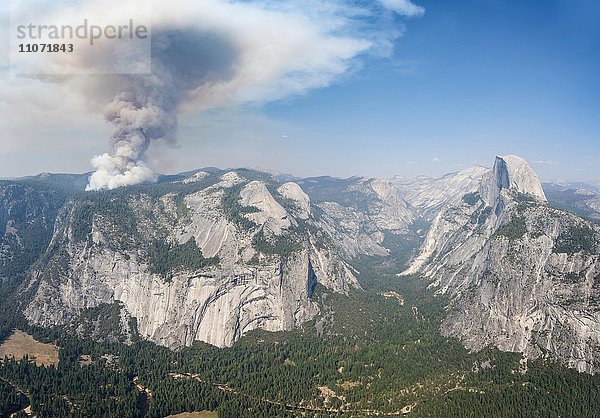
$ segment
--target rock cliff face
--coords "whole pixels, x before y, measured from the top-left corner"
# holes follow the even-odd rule
[[[403,238],[410,234],[409,226],[418,218],[417,212],[404,199],[399,189],[391,181],[372,178],[354,178],[343,180],[324,177],[320,178],[303,180],[301,184],[314,201],[315,213],[319,220],[319,228],[333,238],[333,242],[346,259],[350,260],[359,256],[387,256],[391,251],[383,244],[387,235]]]
[[[203,184],[204,176],[181,182],[184,191],[163,193],[134,191],[99,194],[100,200],[75,201],[66,206],[58,220],[47,261],[39,264],[30,274],[29,288],[36,290],[24,313],[31,322],[44,326],[66,324],[77,319],[80,312],[104,303],[121,302],[128,315],[135,317],[140,334],[151,341],[173,348],[189,345],[198,340],[219,346],[231,345],[245,332],[257,328],[274,331],[291,329],[318,314],[318,307],[311,299],[317,282],[334,291],[345,292],[359,287],[351,271],[330,246],[318,247],[311,231],[310,201],[297,185],[282,185],[283,196],[273,195],[264,181],[250,181],[233,172]],[[165,260],[178,260],[166,270],[154,260]],[[287,198],[293,203],[289,211],[283,206]]]
[[[479,190],[480,196],[487,205],[491,206],[495,205],[503,189],[507,189],[517,193],[525,194],[541,202],[546,202],[546,198],[541,184],[539,178],[532,168],[519,156],[512,156],[497,157],[493,169],[485,174]]]
[[[431,281],[431,286],[450,298],[449,314],[443,325],[443,334],[460,337],[469,348],[478,350],[488,345],[494,345],[505,351],[519,351],[530,357],[549,356],[581,371],[594,372],[600,368],[600,228],[575,216],[548,206],[538,178],[522,159],[515,157],[498,157],[492,171],[484,175],[479,191],[465,195],[460,203],[447,208],[436,217],[419,254],[403,274],[421,274]]]
[[[51,238],[55,219],[65,200],[65,194],[59,190],[47,190],[34,183],[20,183],[7,181],[0,183],[0,284],[20,280],[31,266],[45,250]]]
[[[24,314],[32,322],[43,326],[68,325],[77,330],[80,319],[94,309],[102,310],[106,304],[120,303],[122,327],[134,327],[129,318],[135,318],[141,337],[174,349],[199,341],[227,347],[251,329],[290,330],[320,313],[312,295],[318,285],[343,294],[360,287],[349,264],[368,256],[368,261],[402,265],[416,244],[424,242],[403,274],[420,275],[449,300],[448,313],[441,332],[459,338],[474,351],[493,344],[503,350],[520,351],[530,357],[549,356],[581,371],[598,372],[600,362],[600,227],[572,213],[594,219],[595,193],[578,184],[572,189],[552,185],[544,191],[535,172],[518,156],[497,157],[493,168],[474,167],[439,178],[426,177],[382,179],[317,177],[288,182],[264,173],[242,169],[227,172],[215,169],[162,178],[157,184],[131,187],[104,192],[82,193],[86,176],[54,175],[0,182],[0,281],[21,284]]]
[[[449,174],[440,178],[435,178],[423,176],[415,177],[396,177],[391,180],[403,197],[411,206],[415,208],[419,215],[431,220],[446,206],[459,204],[463,195],[478,190],[484,175],[489,172],[489,169],[479,166],[475,166],[463,170],[457,173]]]

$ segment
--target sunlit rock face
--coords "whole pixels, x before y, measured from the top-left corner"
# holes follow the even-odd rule
[[[532,197],[541,202],[546,202],[546,197],[538,176],[525,160],[517,156],[511,156],[497,157],[492,171],[486,174],[481,184],[479,191],[482,198],[488,205],[493,206],[499,197],[502,190],[506,189]]]
[[[177,194],[178,189],[155,197],[151,193],[125,194],[120,198],[133,218],[128,220],[136,225],[136,231],[127,231],[125,238],[119,223],[126,222],[99,212],[92,217],[89,233],[83,240],[77,240],[75,228],[79,201],[67,205],[56,223],[53,241],[58,251],[30,273],[30,286],[38,288],[24,312],[31,322],[45,326],[75,322],[81,312],[104,303],[121,302],[125,311],[137,320],[137,327],[143,337],[171,348],[187,347],[197,340],[220,346],[231,346],[242,334],[257,328],[273,331],[289,330],[314,317],[320,311],[312,296],[318,283],[335,292],[346,293],[359,286],[353,273],[340,256],[328,235],[317,238],[312,231],[320,229],[310,210],[310,200],[298,185],[288,182],[272,194],[266,182],[258,180],[251,181],[234,172],[228,172],[204,186],[199,183],[206,180],[206,175],[195,175],[178,183],[185,187],[198,183],[196,191]],[[174,245],[186,245],[191,242],[198,253],[214,261],[199,269],[177,268],[165,276],[153,271],[145,247],[158,238]]]
[[[477,190],[481,183],[483,175],[489,172],[489,168],[478,166],[474,166],[465,169],[459,172],[446,175],[440,178],[436,178],[424,176],[410,177],[393,177],[392,182],[398,187],[406,201],[416,208],[425,212],[451,204],[455,204],[459,202],[464,194]]]
[[[314,293],[320,290],[345,294],[359,288],[360,260],[398,265],[410,260],[403,274],[419,275],[450,301],[441,333],[460,338],[469,349],[478,350],[489,345],[535,357],[548,356],[581,371],[597,372],[600,342],[600,233],[598,226],[570,213],[556,209],[548,203],[537,174],[518,156],[497,157],[492,168],[474,167],[438,178],[423,177],[382,179],[358,177],[347,179],[320,177],[281,182],[269,174],[243,169],[228,171],[207,169],[154,184],[76,196],[68,200],[67,195],[40,194],[13,184],[0,185],[0,264],[15,259],[23,260],[21,274],[24,315],[33,323],[45,326],[66,324],[76,328],[89,309],[116,302],[121,304],[120,327],[129,328],[134,317],[141,337],[176,349],[200,341],[227,347],[251,329],[290,330],[315,317],[321,311]],[[34,230],[42,233],[38,253],[30,258],[23,255]],[[585,207],[572,207],[592,215],[593,192],[575,189],[576,196],[586,193]],[[82,178],[49,176],[56,183],[80,182]],[[550,201],[563,189],[553,188]]]
[[[460,203],[449,207],[436,217],[419,254],[403,274],[421,274],[431,281],[431,287],[450,298],[449,314],[441,327],[444,334],[458,337],[471,349],[478,350],[488,345],[494,345],[505,351],[519,351],[532,358],[547,355],[581,371],[594,372],[600,369],[600,231],[597,226],[568,213],[549,207],[537,175],[520,157],[497,157],[494,169],[485,175],[478,192],[465,195]]]

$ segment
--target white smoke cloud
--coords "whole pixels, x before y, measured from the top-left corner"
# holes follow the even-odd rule
[[[111,189],[156,180],[156,174],[148,167],[144,161],[118,155],[118,149],[114,156],[107,153],[94,157],[91,162],[96,171],[92,175],[86,190]]]
[[[375,1],[357,6],[353,2],[308,0],[300,3],[290,0],[269,1],[187,0],[154,1],[152,12],[152,75],[104,75],[72,77],[52,80],[67,84],[84,95],[90,105],[102,112],[113,128],[108,152],[93,158],[92,164],[95,169],[88,186],[88,190],[107,189],[156,180],[156,176],[146,162],[148,148],[154,143],[175,144],[178,114],[190,110],[204,110],[248,104],[258,104],[304,94],[313,89],[327,86],[359,67],[361,54],[389,54],[392,41],[402,32],[382,23],[386,17],[376,15],[382,10]],[[52,63],[53,68],[64,68],[65,73],[98,73],[115,55],[115,51],[99,45],[91,55],[57,55]],[[135,19],[135,9],[104,8],[101,0],[88,0],[77,6],[69,5],[68,16],[93,16],[100,21],[110,21],[110,13],[127,13],[129,18]],[[407,0],[379,0],[385,7],[407,17],[422,14],[422,9]]]

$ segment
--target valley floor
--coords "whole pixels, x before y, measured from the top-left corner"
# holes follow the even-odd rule
[[[29,394],[33,413],[39,417],[72,417],[95,416],[120,417],[212,416],[198,412],[194,415],[177,415],[189,411],[212,411],[220,417],[365,416],[457,417],[558,416],[593,417],[600,398],[600,379],[543,361],[524,362],[520,355],[491,349],[472,354],[467,352],[459,342],[441,336],[437,329],[444,312],[442,301],[425,290],[419,278],[407,278],[401,281],[380,272],[361,279],[366,290],[341,296],[317,287],[316,295],[323,309],[322,316],[295,331],[274,333],[253,331],[230,348],[221,349],[200,343],[175,353],[139,339],[129,346],[118,343],[103,343],[73,338],[58,330],[46,330],[19,324],[20,328],[45,345],[51,342],[60,348],[57,369],[7,358],[0,370],[0,378],[9,383],[1,399],[4,411],[16,411],[20,401],[16,391]],[[362,272],[372,271],[365,265]]]

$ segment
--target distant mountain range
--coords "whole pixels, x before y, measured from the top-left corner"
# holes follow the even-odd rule
[[[157,183],[97,192],[84,192],[89,174],[50,174],[0,181],[0,280],[19,284],[19,308],[31,323],[43,326],[64,326],[82,335],[102,326],[97,320],[91,328],[82,326],[92,308],[119,301],[121,325],[110,338],[127,342],[137,331],[143,338],[171,348],[187,346],[198,340],[219,346],[229,346],[248,331],[259,328],[271,331],[290,330],[323,313],[313,296],[317,285],[343,295],[361,289],[357,260],[366,258],[375,263],[396,263],[399,275],[417,275],[450,301],[441,333],[460,338],[468,348],[478,350],[491,344],[503,350],[524,352],[529,357],[549,356],[581,371],[594,372],[600,370],[600,226],[600,194],[595,185],[542,183],[526,162],[515,156],[497,157],[493,168],[475,167],[442,177],[349,178],[317,177],[300,179],[248,169],[225,170],[209,168],[159,178]]]

